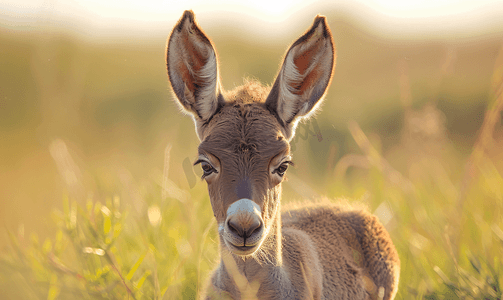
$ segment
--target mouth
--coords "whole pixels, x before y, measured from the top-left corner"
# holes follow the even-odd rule
[[[237,246],[227,241],[226,242],[226,243],[230,251],[235,254],[238,255],[244,256],[253,254],[258,248],[257,245],[249,246]]]

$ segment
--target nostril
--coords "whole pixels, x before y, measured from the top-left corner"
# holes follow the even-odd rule
[[[246,237],[248,237],[252,236],[254,232],[258,232],[262,226],[262,222],[259,221],[261,220],[255,220],[249,227],[246,231]]]
[[[242,227],[236,223],[231,220],[233,219],[229,219],[227,223],[230,230],[234,233],[241,237],[245,236],[244,235],[244,233]]]
[[[260,230],[262,226],[262,222],[258,219],[254,220],[248,224],[243,225],[239,221],[232,218],[227,221],[227,223],[228,227],[231,232],[236,235],[240,237],[245,239],[250,237],[256,232],[260,231]]]

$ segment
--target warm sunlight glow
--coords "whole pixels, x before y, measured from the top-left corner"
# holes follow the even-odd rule
[[[370,22],[392,18],[407,19],[413,21],[413,19],[438,19],[455,16],[460,17],[468,17],[463,21],[469,23],[477,19],[491,19],[495,22],[503,11],[502,1],[488,0],[480,0],[476,1],[466,0],[382,0],[359,1],[347,0],[334,2],[330,1],[301,0],[281,1],[266,0],[244,1],[218,0],[212,1],[200,0],[178,1],[154,0],[147,1],[141,0],[109,0],[105,1],[91,0],[75,0],[55,1],[33,0],[4,0],[0,5],[0,18],[10,20],[14,22],[33,21],[33,16],[38,16],[45,13],[51,17],[57,16],[67,18],[82,19],[99,27],[108,26],[113,23],[130,23],[134,21],[150,24],[154,22],[172,22],[180,17],[181,13],[187,9],[191,9],[198,13],[225,12],[249,15],[267,22],[283,22],[294,13],[314,7],[320,7],[327,9],[345,7],[371,18]],[[374,12],[364,13],[369,9]],[[460,24],[464,22],[455,22]]]
[[[370,7],[383,14],[389,16],[403,18],[418,18],[443,17],[452,15],[463,14],[471,12],[475,12],[475,10],[482,9],[492,4],[496,4],[498,1],[485,0],[481,1],[459,0],[388,0],[374,0],[367,2]]]

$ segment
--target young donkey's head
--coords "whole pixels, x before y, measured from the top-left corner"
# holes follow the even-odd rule
[[[197,135],[201,141],[197,163],[201,164],[207,183],[213,211],[219,225],[220,238],[231,252],[237,255],[251,255],[260,247],[279,217],[280,184],[291,161],[289,143],[293,136],[297,122],[316,109],[330,82],[335,63],[334,44],[325,17],[317,15],[311,28],[292,45],[287,52],[278,75],[271,90],[252,82],[225,94],[220,86],[216,51],[208,38],[196,23],[192,11],[186,11],[170,35],[167,48],[167,69],[171,85],[180,105],[194,117]]]

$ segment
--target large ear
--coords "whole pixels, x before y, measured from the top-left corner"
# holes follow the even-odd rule
[[[318,15],[315,19],[311,28],[302,36],[296,41],[292,45],[287,52],[281,68],[269,95],[266,101],[266,105],[272,112],[276,114],[286,131],[288,140],[293,137],[297,122],[303,117],[307,116],[315,110],[330,83],[335,63],[335,49],[332,36],[325,17]]]
[[[168,42],[166,58],[168,75],[172,88],[182,107],[194,115],[197,125],[197,121],[205,122],[210,119],[217,110],[223,99],[220,93],[218,71],[218,67],[216,53],[209,39],[199,27],[196,23],[194,13],[187,10],[175,26],[169,38]]]

